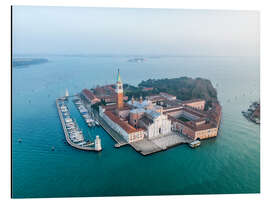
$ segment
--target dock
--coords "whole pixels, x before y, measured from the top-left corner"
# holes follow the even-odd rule
[[[65,123],[64,118],[60,109],[59,100],[60,99],[56,99],[56,104],[59,116],[63,129],[67,143],[71,146],[75,148],[80,150],[91,151],[96,151],[95,148],[96,147],[92,147],[82,146],[72,142],[69,136],[69,134],[67,130],[66,124]]]
[[[129,143],[135,150],[145,156],[148,155],[153,154],[158,152],[167,150],[173,147],[183,144],[188,144],[192,142],[193,140],[185,136],[172,133],[173,134],[158,137],[153,139],[143,139],[143,140],[131,143]]]

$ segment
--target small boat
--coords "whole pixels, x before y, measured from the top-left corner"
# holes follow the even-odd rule
[[[19,137],[18,142],[21,143],[22,141],[21,137],[20,139]]]
[[[199,146],[200,146],[200,141],[198,140],[196,140],[190,143],[189,142],[189,146],[192,148],[195,148]]]
[[[51,150],[54,151],[55,149],[54,145],[52,148],[51,146]]]
[[[72,123],[72,119],[70,117],[66,117],[68,118],[65,118],[65,122],[68,123]]]
[[[86,124],[87,123],[90,123],[91,121],[91,120],[87,118],[88,119],[85,119]]]
[[[90,118],[89,114],[83,114],[82,116],[85,118]]]

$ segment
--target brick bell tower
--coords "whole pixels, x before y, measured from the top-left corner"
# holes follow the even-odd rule
[[[123,108],[124,104],[123,101],[123,86],[120,76],[120,72],[118,68],[117,80],[116,87],[117,100],[116,98],[117,102],[117,108],[119,109]]]

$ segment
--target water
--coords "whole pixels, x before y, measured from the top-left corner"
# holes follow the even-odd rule
[[[258,100],[260,95],[259,78],[259,57],[175,57],[147,58],[146,62],[138,64],[127,62],[128,57],[72,57],[48,56],[50,62],[18,69],[13,69],[12,94],[13,98],[12,105],[13,109],[12,116],[12,183],[13,197],[17,198],[28,197],[67,197],[84,196],[139,195],[192,194],[254,193],[260,192],[260,130],[259,126],[246,120],[241,114],[241,110],[246,110],[250,103]],[[71,95],[77,93],[84,88],[91,88],[98,84],[109,84],[115,82],[117,68],[120,68],[123,83],[137,84],[142,80],[150,78],[168,78],[184,76],[209,78],[217,88],[219,99],[223,108],[222,122],[218,138],[203,141],[199,148],[191,149],[185,145],[178,146],[163,152],[144,157],[128,146],[122,147],[118,149],[114,148],[114,140],[101,128],[88,130],[76,109],[72,108],[72,115],[76,117],[78,124],[93,138],[99,134],[102,140],[103,151],[99,153],[81,151],[74,149],[65,143],[65,139],[55,104],[55,98],[64,95],[67,87]],[[56,151],[50,150],[53,145]],[[17,139],[23,139],[20,144]]]

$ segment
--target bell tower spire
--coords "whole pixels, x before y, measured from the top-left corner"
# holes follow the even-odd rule
[[[117,79],[116,86],[117,102],[117,107],[118,109],[122,108],[124,104],[123,101],[123,86],[122,81],[120,75],[120,70],[118,69]]]
[[[122,83],[120,75],[120,71],[118,67],[117,81],[118,82]]]

